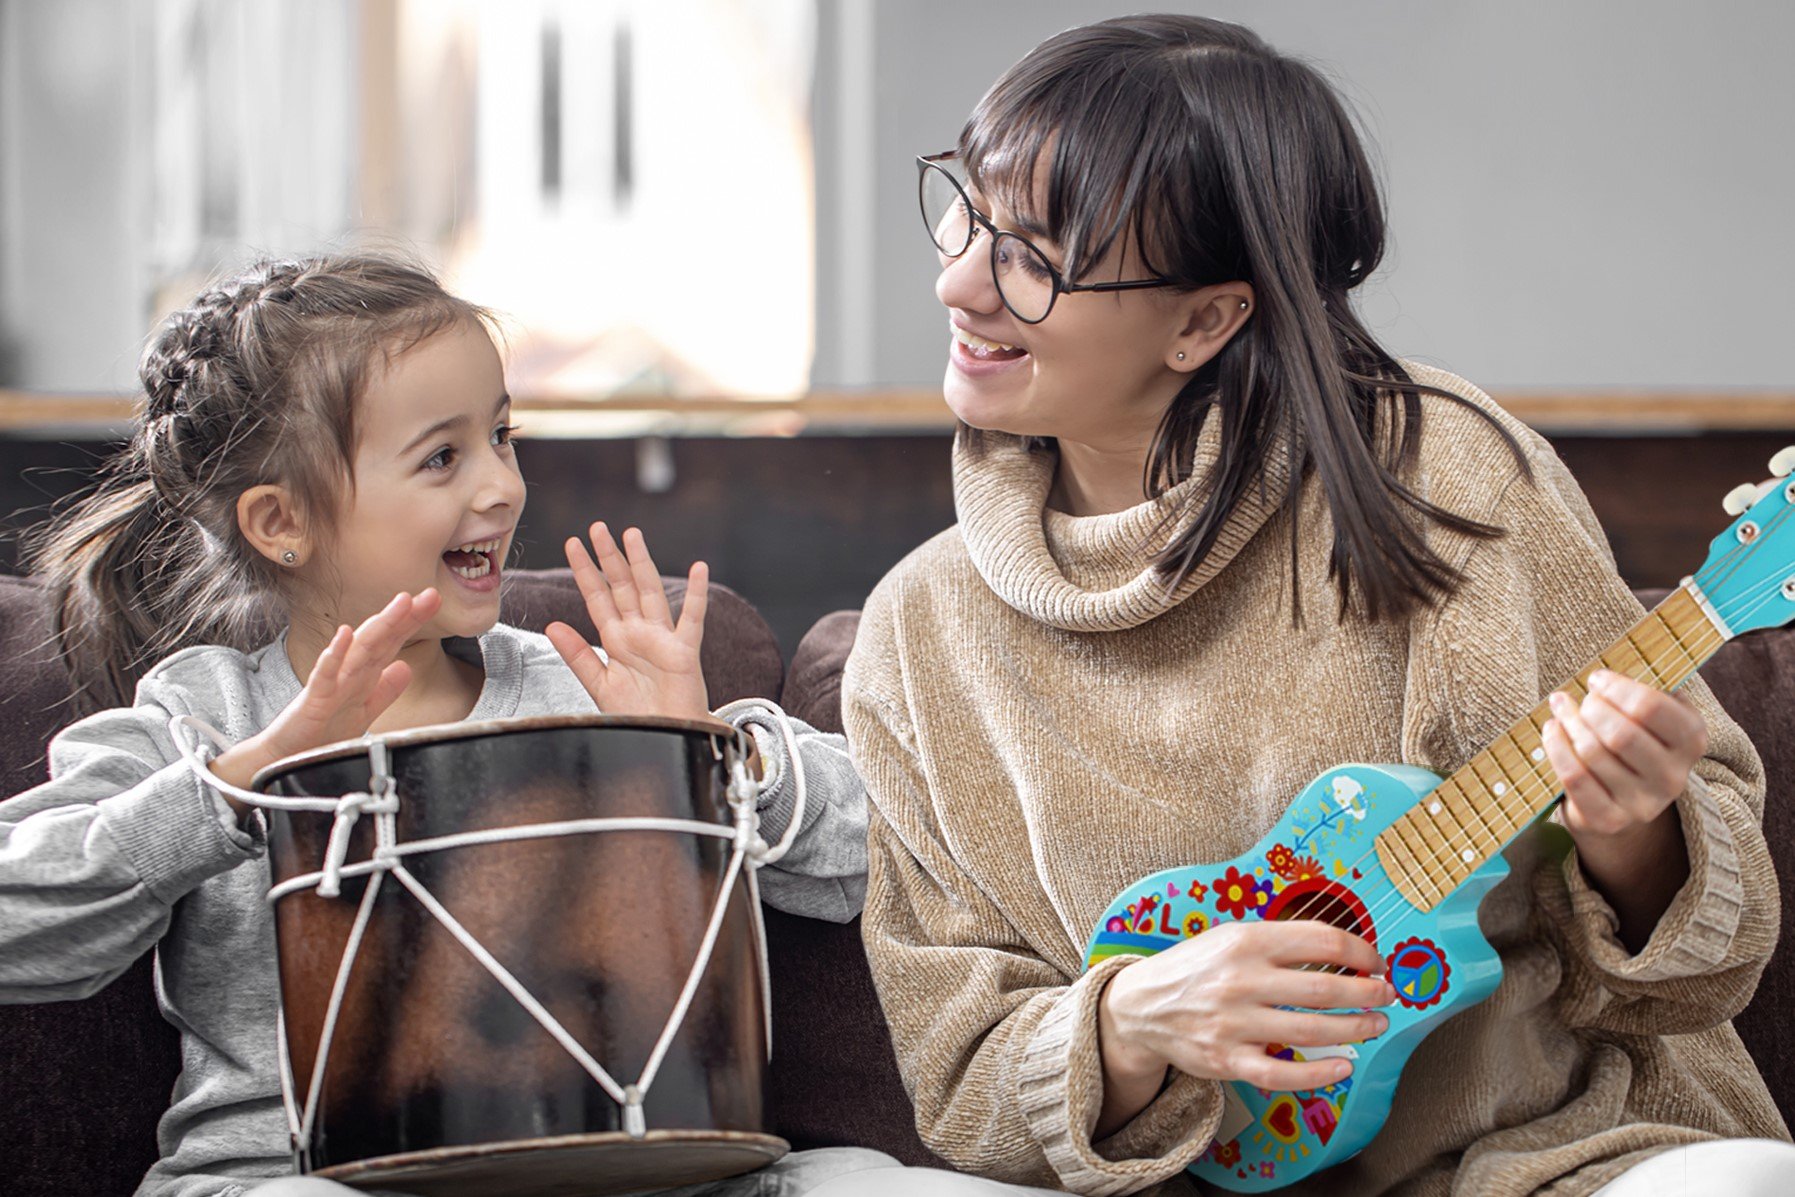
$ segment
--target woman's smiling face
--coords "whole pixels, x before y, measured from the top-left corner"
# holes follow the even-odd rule
[[[1146,440],[1189,375],[1177,359],[1175,343],[1189,316],[1189,307],[1177,292],[1135,291],[1062,293],[1044,321],[1030,325],[1016,318],[1004,304],[992,276],[990,234],[979,227],[969,248],[957,258],[943,258],[935,293],[950,313],[950,348],[943,395],[956,416],[975,428],[1105,445]],[[1065,258],[1058,247],[1006,206],[969,188],[969,197],[999,228],[1017,230],[1039,248],[1058,269]],[[1136,278],[1147,272],[1128,238],[1124,238],[1084,276],[1086,281]]]
[[[466,319],[404,351],[374,373],[358,405],[353,489],[345,497],[327,544],[302,568],[302,580],[325,622],[356,624],[385,605],[396,593],[438,588],[444,604],[422,636],[474,636],[487,631],[498,618],[500,570],[525,502],[525,487],[510,439],[509,406],[500,359],[483,326]]]

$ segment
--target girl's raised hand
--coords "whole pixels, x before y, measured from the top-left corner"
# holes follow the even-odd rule
[[[403,592],[358,627],[340,626],[313,666],[301,692],[263,731],[232,748],[213,761],[212,768],[222,779],[245,788],[258,770],[286,757],[330,743],[361,736],[404,691],[410,680],[410,666],[396,659],[403,646],[440,610],[441,597],[433,587],[413,596]]]
[[[599,637],[604,656],[600,656],[579,632],[564,622],[550,623],[545,633],[603,713],[658,715],[689,718],[709,715],[708,696],[698,660],[708,599],[708,569],[702,561],[692,565],[680,618],[674,622],[659,574],[639,529],[626,530],[621,552],[602,521],[589,529],[597,562],[577,537],[566,543],[567,558]]]

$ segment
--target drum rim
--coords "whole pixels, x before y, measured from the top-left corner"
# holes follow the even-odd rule
[[[365,756],[373,743],[381,743],[392,750],[507,733],[589,727],[676,731],[731,738],[738,733],[732,725],[722,719],[643,715],[592,714],[511,717],[433,724],[339,741],[283,758],[257,771],[250,788],[262,792],[270,782],[295,770],[327,762]]]
[[[733,1146],[765,1157],[761,1166],[775,1162],[792,1151],[789,1139],[767,1132],[690,1128],[649,1129],[639,1140],[621,1131],[579,1132],[556,1136],[428,1148],[336,1163],[305,1174],[346,1183],[371,1183],[414,1178],[434,1168],[516,1155],[573,1151],[585,1148],[639,1144],[652,1147],[679,1146],[690,1143]]]

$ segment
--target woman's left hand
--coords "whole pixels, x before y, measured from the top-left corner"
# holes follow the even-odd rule
[[[1560,819],[1575,841],[1581,871],[1616,911],[1619,940],[1633,953],[1641,951],[1689,874],[1687,847],[1673,804],[1688,785],[1691,769],[1706,751],[1708,739],[1705,720],[1685,696],[1670,694],[1610,670],[1599,670],[1588,681],[1589,693],[1580,704],[1558,691],[1548,697],[1553,716],[1542,729],[1543,746],[1564,790]]]
[[[709,715],[707,691],[699,661],[708,594],[708,569],[702,561],[692,565],[680,618],[674,622],[659,574],[639,530],[627,529],[621,553],[602,521],[589,529],[597,563],[578,538],[570,538],[565,545],[567,558],[597,632],[605,655],[601,657],[578,631],[564,622],[550,623],[545,633],[603,713],[617,715],[656,715],[689,718]]]
[[[1554,718],[1546,724],[1542,737],[1547,756],[1564,788],[1563,822],[1580,844],[1587,838],[1624,836],[1660,818],[1687,786],[1690,771],[1707,749],[1707,731],[1702,716],[1685,696],[1665,692],[1613,671],[1599,670],[1588,679],[1589,694],[1579,705],[1561,690],[1548,696]]]

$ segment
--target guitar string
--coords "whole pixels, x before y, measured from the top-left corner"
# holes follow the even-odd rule
[[[1428,847],[1427,854],[1437,860],[1442,849],[1452,850],[1464,847],[1476,848],[1479,837],[1496,837],[1495,831],[1482,816],[1471,812],[1484,825],[1481,829],[1461,820],[1456,812],[1452,813],[1455,828],[1441,828],[1440,847]],[[1539,794],[1537,789],[1530,793],[1525,787],[1546,782],[1547,778],[1540,776],[1535,762],[1528,761],[1529,778],[1522,780],[1508,778],[1522,797],[1531,800]],[[1301,918],[1312,914],[1330,901],[1330,895],[1322,893],[1313,896],[1291,913],[1291,918]],[[1394,899],[1386,898],[1382,907],[1367,910],[1366,914],[1375,927],[1377,920],[1406,900],[1398,893]],[[1442,888],[1433,871],[1426,868],[1427,860],[1417,853],[1417,863],[1422,866],[1421,873],[1431,887],[1440,892],[1441,899],[1451,887]],[[1356,869],[1378,854],[1375,842],[1361,856],[1344,867],[1343,871]],[[1495,847],[1500,847],[1504,841],[1499,840]],[[1449,779],[1442,779],[1442,785]]]
[[[1386,929],[1387,934],[1393,935],[1407,920],[1420,911],[1411,905],[1407,911],[1402,910],[1402,906],[1408,903],[1401,901],[1392,901],[1386,898],[1378,917],[1386,916],[1394,909],[1396,916]],[[1556,784],[1556,774],[1550,780],[1543,777],[1538,779],[1539,788],[1533,791],[1531,797],[1537,797],[1543,794],[1550,795],[1553,799],[1562,792],[1562,786]],[[1499,851],[1508,841],[1496,845],[1495,850]],[[1717,642],[1724,643],[1725,638],[1716,636]],[[1525,785],[1530,783],[1517,783],[1517,789]],[[1462,881],[1448,888],[1447,893]],[[1766,599],[1760,601],[1757,606],[1770,600]],[[1400,899],[1401,895],[1397,893],[1396,898]],[[1435,882],[1435,889],[1440,888]],[[1470,839],[1470,832],[1466,836]],[[1430,875],[1429,880],[1434,881]],[[1444,894],[1440,900],[1444,900]]]
[[[1402,924],[1419,911],[1398,891],[1393,891],[1375,908],[1366,910],[1365,916],[1376,933],[1378,921],[1394,911],[1398,916],[1383,930],[1385,938],[1391,937]],[[1727,611],[1722,615],[1729,623],[1743,615],[1747,617],[1772,600],[1783,583],[1770,581],[1727,602]],[[1705,620],[1698,639],[1685,642],[1681,635],[1672,632],[1672,642],[1699,667],[1727,638]],[[1514,783],[1518,794],[1532,802],[1544,795],[1548,796],[1541,810],[1563,789],[1556,784],[1556,775],[1543,776],[1529,760],[1529,779]],[[1756,548],[1758,540],[1729,551],[1716,561],[1709,576],[1709,585],[1729,579]],[[1442,846],[1455,849],[1461,841],[1467,846],[1476,848],[1480,829],[1460,824],[1457,831],[1441,837]],[[1324,891],[1313,895],[1289,917],[1295,919],[1313,913],[1338,897]],[[1417,861],[1423,865],[1422,873],[1431,888],[1441,892],[1440,902],[1463,880],[1443,887],[1417,854]],[[1482,816],[1472,811],[1483,825],[1482,835],[1496,839],[1489,855],[1503,848],[1514,836],[1501,840]],[[1300,971],[1326,971],[1338,974],[1350,971],[1335,965],[1303,965]],[[1376,842],[1348,867],[1355,869],[1377,854]],[[1789,516],[1792,508],[1786,507],[1765,524],[1766,532]],[[1652,674],[1658,672],[1636,645],[1635,651]],[[1429,848],[1429,853],[1438,859],[1438,849]],[[1702,654],[1698,662],[1692,647]]]
[[[1729,624],[1741,617],[1748,617],[1773,600],[1783,583],[1772,579],[1725,602],[1727,610],[1720,615]],[[1685,643],[1682,636],[1674,632],[1670,633],[1672,641],[1698,668],[1728,638],[1705,619],[1700,626],[1698,639]],[[1541,809],[1563,790],[1557,783],[1556,773],[1546,777],[1543,771],[1534,767],[1538,762],[1529,761],[1529,778],[1518,783],[1511,777],[1506,779],[1515,784],[1519,793],[1533,801],[1543,793],[1547,798]],[[1399,892],[1385,898],[1382,907],[1374,914],[1367,910],[1368,917],[1372,917],[1374,929],[1378,918],[1385,916],[1392,910],[1400,911],[1406,901]],[[1720,562],[1734,566],[1725,576],[1717,579],[1722,582],[1736,572],[1742,561],[1734,562],[1729,559],[1749,556],[1757,540],[1723,557]],[[1439,900],[1443,900],[1458,883],[1453,883],[1443,889],[1430,871],[1426,869],[1424,861],[1416,854],[1417,862],[1423,865],[1422,872],[1431,886],[1441,894]],[[1460,824],[1464,845],[1475,849],[1478,829]],[[1786,507],[1766,524],[1766,532],[1789,516],[1793,509]],[[1442,846],[1449,849],[1456,849],[1461,845],[1453,837],[1443,834],[1441,838]],[[1658,671],[1650,660],[1635,647],[1635,651],[1649,670],[1655,675]],[[1493,836],[1495,831],[1482,816],[1473,809],[1472,813],[1484,826],[1484,831]],[[1507,839],[1499,839],[1491,850],[1498,851],[1523,828],[1517,828]],[[1376,853],[1375,844],[1351,866],[1355,868]],[[1527,794],[1524,787],[1538,783],[1542,788]],[[1399,926],[1409,915],[1401,914],[1392,927]],[[1428,852],[1438,860],[1438,849],[1430,848]],[[1701,653],[1698,661],[1692,648]],[[1459,822],[1456,813],[1453,818],[1454,824]],[[1697,671],[1692,669],[1685,679]],[[1306,909],[1312,910],[1316,907],[1312,905]]]
[[[1699,668],[1719,645],[1723,645],[1728,638],[1712,625],[1712,621],[1704,621],[1702,625],[1702,638],[1688,646],[1684,645],[1681,636],[1673,632],[1672,639]],[[1761,597],[1754,595],[1741,596],[1738,600],[1734,602],[1729,610],[1722,613],[1722,618],[1729,624],[1741,616],[1749,617],[1773,599],[1776,592],[1781,589],[1781,583],[1769,583],[1762,588]],[[1394,938],[1397,929],[1413,914],[1420,913],[1418,909],[1404,899],[1399,902],[1397,908],[1399,912],[1397,916],[1385,930],[1385,938]],[[1356,868],[1358,864],[1362,863],[1375,853],[1375,844],[1352,867]],[[1530,777],[1529,782],[1536,782],[1543,787],[1552,785],[1543,777],[1534,778]],[[1657,673],[1650,660],[1640,653],[1641,660],[1652,673]],[[1345,971],[1337,966],[1320,966],[1322,970],[1339,973]],[[1314,903],[1327,900],[1323,895],[1317,895],[1310,905],[1304,909],[1309,910],[1314,908]],[[1701,659],[1697,660],[1694,653],[1687,651],[1690,646],[1699,648],[1702,653]],[[1538,762],[1529,762],[1529,771],[1531,775],[1537,772],[1532,766]],[[1400,905],[1408,905],[1409,909],[1405,912],[1400,911]],[[1733,570],[1727,573],[1725,577],[1731,577],[1736,571],[1737,565]],[[1784,512],[1779,514],[1778,519],[1787,514],[1790,509],[1786,508]],[[1302,970],[1310,970],[1315,966],[1303,965]],[[1472,832],[1465,830],[1466,838],[1470,839]],[[1554,794],[1560,791],[1562,787],[1553,787]],[[1506,840],[1496,846],[1496,850],[1500,850]],[[1281,1009],[1290,1010],[1295,1008],[1282,1005]],[[1517,787],[1523,786],[1529,783],[1517,783]],[[1397,893],[1395,897],[1401,900],[1401,894]],[[1720,611],[1721,607],[1717,605],[1715,610]],[[1551,780],[1556,782],[1556,773]],[[1238,1085],[1246,1082],[1232,1082]],[[1367,912],[1367,918],[1373,917]],[[1375,918],[1372,919],[1375,928]],[[1433,878],[1429,877],[1430,883]],[[1691,675],[1696,671],[1692,670]]]
[[[1750,590],[1732,600],[1734,618],[1741,614],[1748,615],[1754,612],[1773,599],[1776,592],[1781,586],[1781,582],[1772,581],[1762,584],[1755,594]],[[1717,578],[1710,576],[1710,585],[1717,581],[1723,583],[1735,574],[1745,559],[1751,555],[1760,541],[1761,537],[1749,543],[1744,543],[1722,555],[1714,565],[1723,575]],[[1307,905],[1300,909],[1293,917],[1300,917],[1317,909],[1328,902],[1330,895],[1323,892],[1314,896]],[[1768,532],[1790,515],[1795,507],[1786,506],[1765,524],[1764,531]],[[1704,635],[1711,634],[1718,638],[1710,644],[1724,644],[1726,637],[1716,630],[1709,621],[1705,621],[1702,626]],[[1376,843],[1346,868],[1355,869],[1376,854]],[[1475,847],[1475,829],[1461,826],[1459,830],[1463,833],[1466,846]],[[1399,893],[1395,895],[1397,901],[1389,903],[1386,909],[1377,912],[1379,918],[1390,909],[1399,909],[1401,902],[1406,901]],[[1454,848],[1458,846],[1449,836],[1442,835],[1442,845],[1448,848]],[[1687,647],[1683,646],[1681,637],[1672,632],[1672,639],[1694,660],[1693,654],[1688,653]],[[1431,874],[1426,871],[1424,866],[1423,873],[1435,890],[1441,889]],[[1704,661],[1711,650],[1706,645],[1702,645]],[[1539,781],[1549,783],[1555,780],[1555,774],[1553,778],[1538,777]],[[1739,607],[1748,602],[1752,604],[1749,610],[1740,611]],[[1539,772],[1531,767],[1535,762],[1529,762],[1529,774]],[[1496,845],[1497,850],[1508,841],[1504,840]],[[1442,900],[1451,887],[1441,893]],[[1372,912],[1368,910],[1367,917],[1372,917]],[[1645,662],[1649,670],[1651,668],[1650,662]],[[1485,830],[1491,830],[1485,821]],[[1417,862],[1422,863],[1419,856],[1417,854]],[[1644,654],[1639,654],[1641,658],[1644,662]],[[1375,929],[1375,918],[1373,918],[1373,926]],[[1455,814],[1454,823],[1458,822]],[[1730,565],[1732,569],[1724,569]],[[1658,672],[1652,668],[1653,673]]]
[[[1398,929],[1412,917],[1423,912],[1406,901],[1398,891],[1385,899],[1375,912],[1368,911],[1367,916],[1376,929],[1377,920],[1395,911],[1396,917],[1382,931],[1385,938],[1393,937]],[[1534,797],[1546,792],[1556,796],[1562,788],[1550,783],[1556,780],[1555,775],[1550,782],[1544,777],[1536,779],[1539,788],[1533,791]],[[1299,971],[1321,971],[1339,974],[1350,971],[1335,965],[1299,965]],[[1735,616],[1742,613],[1748,615],[1770,601],[1769,596],[1755,601],[1749,610],[1734,611]],[[1359,859],[1360,864],[1375,853],[1375,847]],[[1430,873],[1426,876],[1435,889],[1441,888]],[[1465,840],[1472,843],[1474,832],[1466,829]],[[1447,886],[1447,893],[1463,881]],[[1726,637],[1716,635],[1716,640],[1723,644]],[[1443,842],[1450,846],[1453,842],[1443,837]],[[1498,850],[1507,842],[1496,844]],[[1517,783],[1518,788],[1530,783]]]

